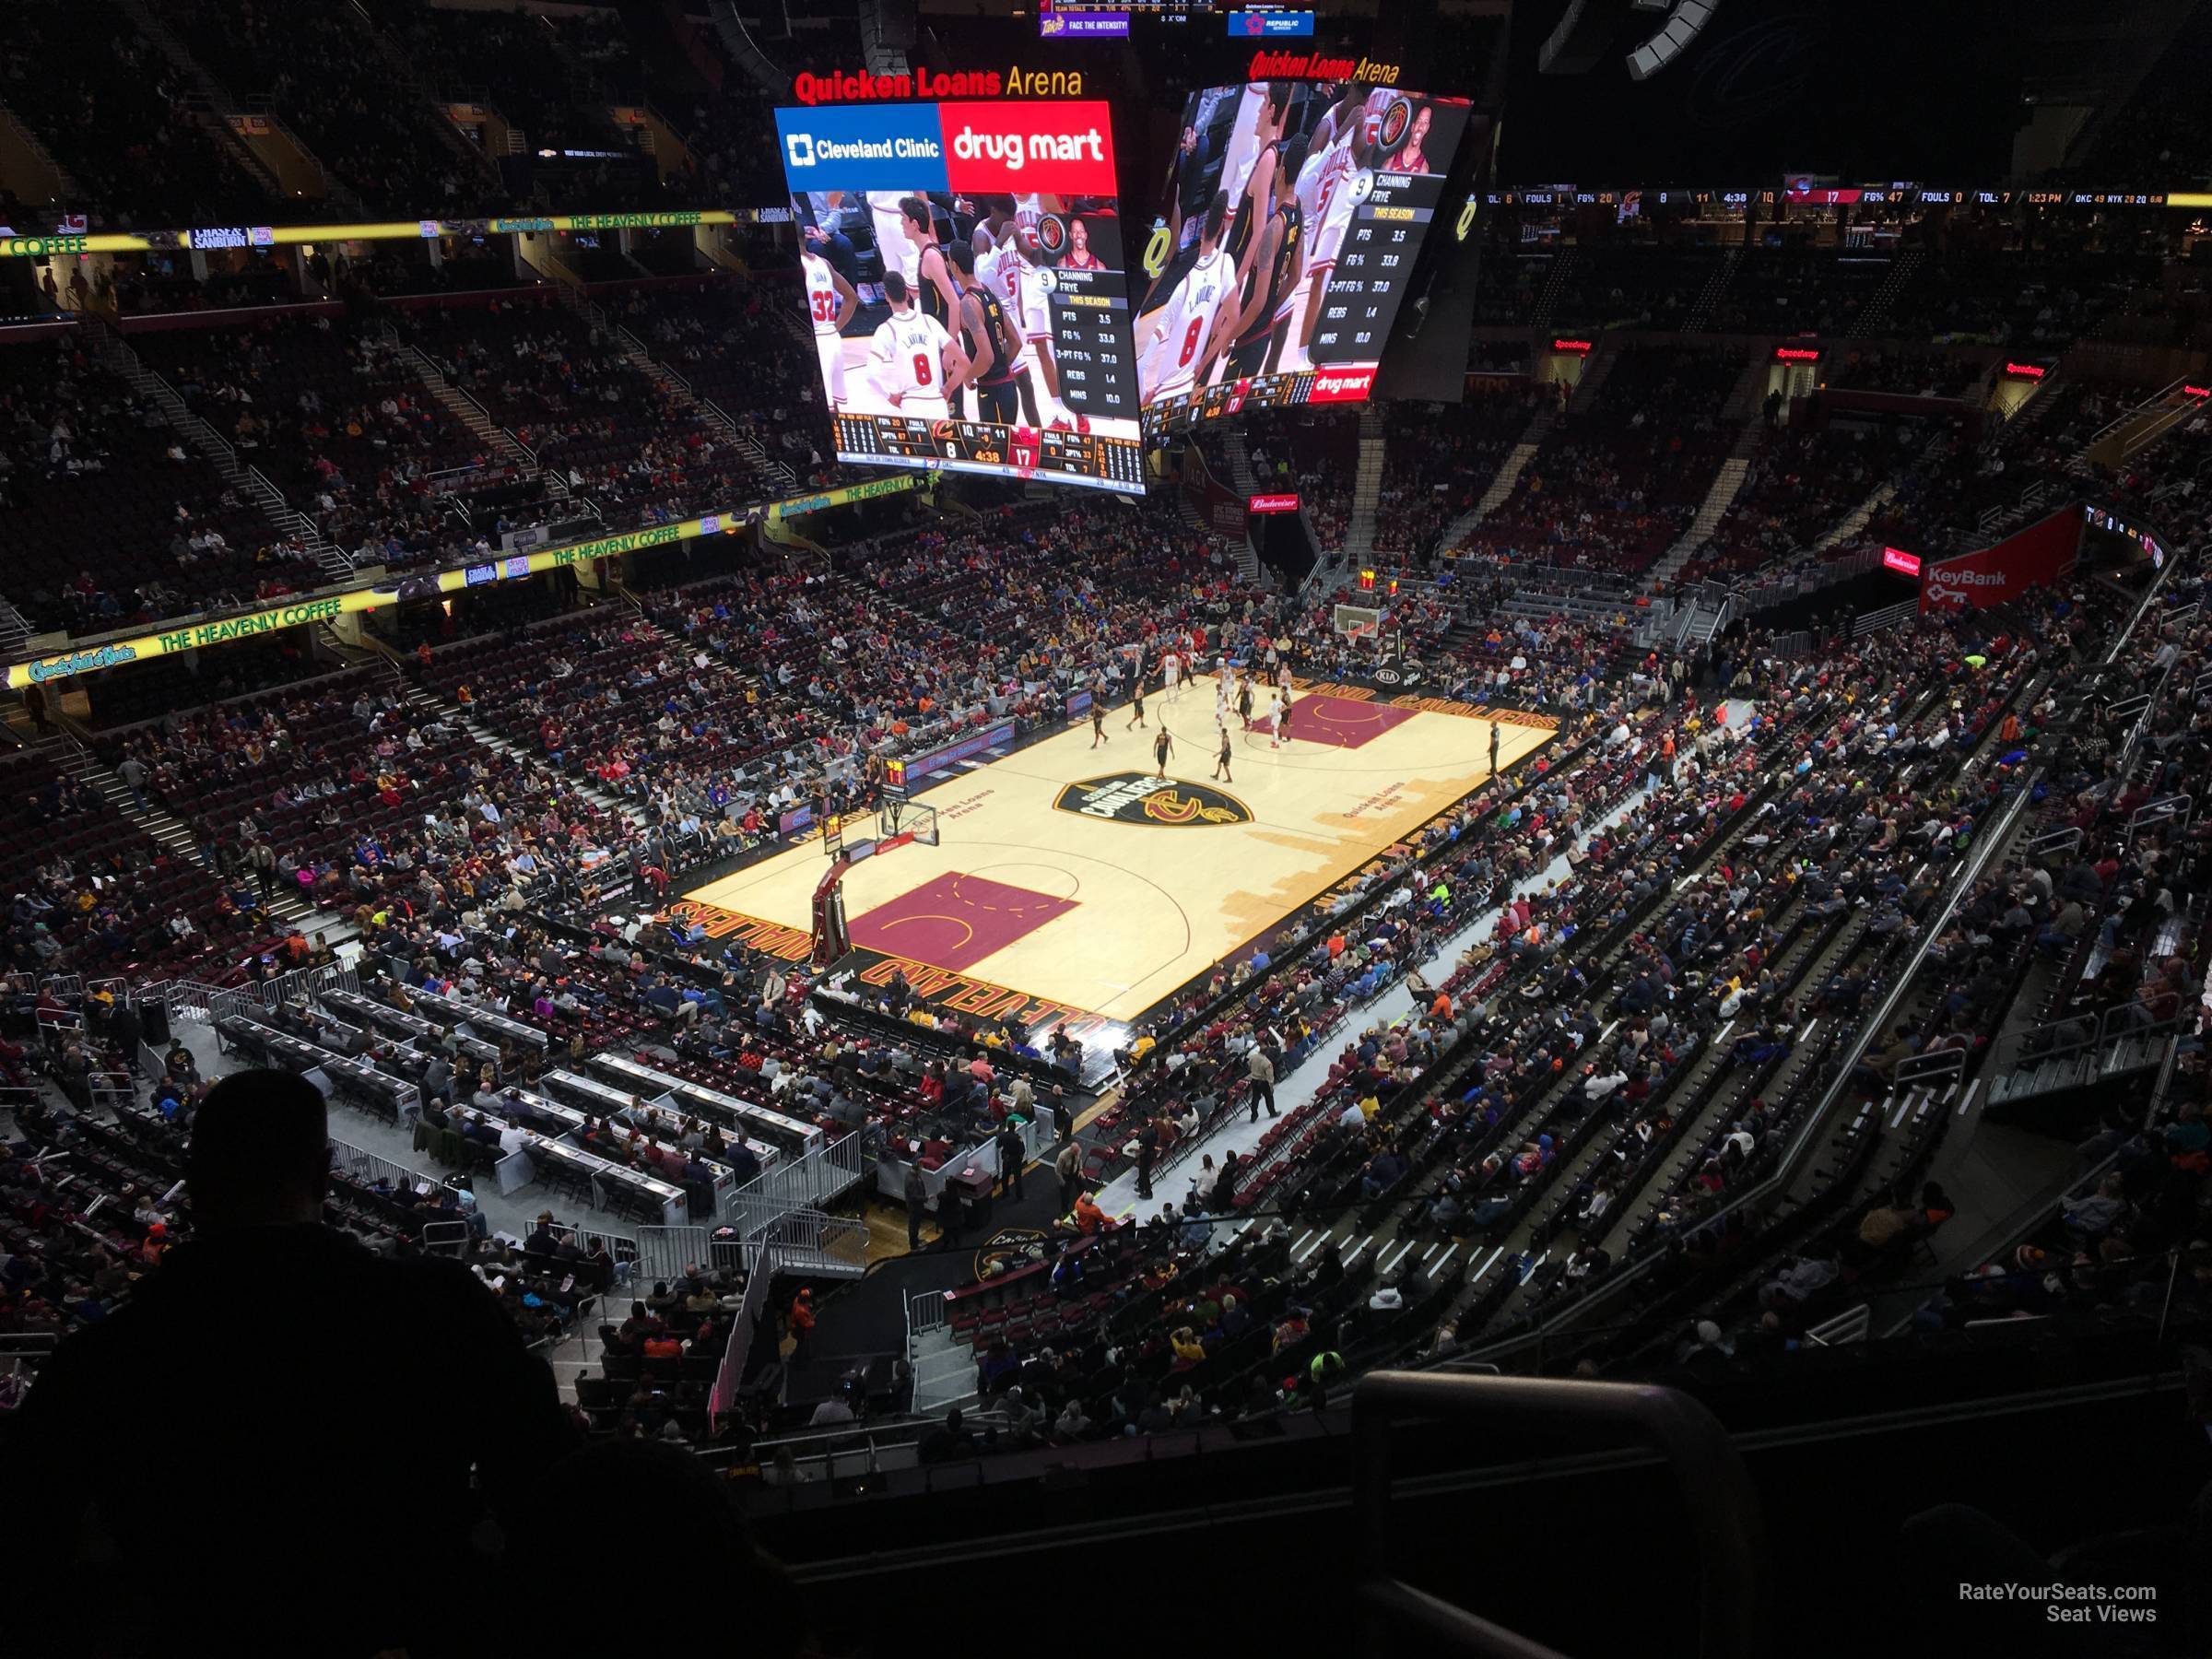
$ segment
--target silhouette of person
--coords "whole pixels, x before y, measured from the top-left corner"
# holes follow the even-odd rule
[[[356,1655],[405,1648],[413,1658],[465,1650],[498,1614],[469,1537],[485,1507],[514,1536],[540,1474],[571,1441],[550,1373],[485,1286],[450,1260],[382,1258],[321,1221],[329,1160],[324,1100],[311,1082],[288,1073],[254,1070],[222,1078],[199,1108],[185,1161],[194,1238],[173,1249],[116,1312],[66,1338],[41,1369],[6,1453],[14,1489],[37,1500],[10,1506],[5,1558],[42,1589],[18,1606],[35,1620],[25,1653],[113,1653],[262,1650]]]

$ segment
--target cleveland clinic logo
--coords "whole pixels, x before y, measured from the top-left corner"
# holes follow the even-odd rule
[[[787,160],[790,167],[798,169],[815,166],[815,153],[812,135],[804,133],[793,133],[786,136]]]

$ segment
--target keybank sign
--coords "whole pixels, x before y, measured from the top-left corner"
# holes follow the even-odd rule
[[[937,108],[932,104],[878,107],[781,108],[775,113],[788,185],[794,193],[830,189],[897,188],[918,193],[950,189]]]

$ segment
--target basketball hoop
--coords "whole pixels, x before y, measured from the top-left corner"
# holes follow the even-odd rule
[[[841,886],[844,877],[854,865],[910,844],[938,845],[938,814],[935,808],[894,794],[877,813],[878,839],[853,841],[840,833],[833,861],[817,886],[812,903],[813,964],[825,970],[849,952],[851,947]],[[852,826],[865,825],[865,819],[853,818]]]

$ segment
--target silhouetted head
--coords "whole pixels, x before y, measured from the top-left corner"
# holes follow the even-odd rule
[[[284,1071],[254,1070],[226,1077],[208,1091],[195,1117],[188,1153],[187,1182],[196,1228],[206,1235],[254,1227],[310,1223],[320,1219],[329,1167],[326,1105],[321,1092],[303,1077]]]

